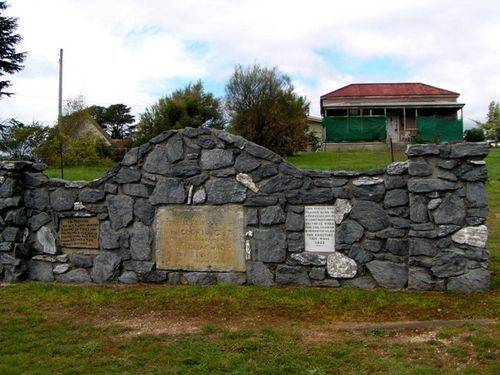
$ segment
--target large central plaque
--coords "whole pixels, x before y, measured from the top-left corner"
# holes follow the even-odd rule
[[[157,268],[193,271],[245,271],[244,236],[244,215],[242,206],[235,205],[213,206],[197,206],[173,205],[161,207],[157,210],[155,221],[155,241]]]

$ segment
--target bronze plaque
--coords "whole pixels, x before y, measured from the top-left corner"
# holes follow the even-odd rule
[[[99,219],[96,217],[84,217],[80,218],[60,218],[60,238],[62,247],[73,248],[95,249],[99,249]]]
[[[170,269],[192,271],[245,271],[244,236],[244,218],[243,207],[236,205],[214,206],[176,206],[162,206],[157,211],[155,219],[155,240],[157,269]]]

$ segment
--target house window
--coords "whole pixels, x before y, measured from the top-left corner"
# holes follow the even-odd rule
[[[384,109],[382,108],[376,108],[372,109],[372,115],[375,116],[383,116],[384,114]]]
[[[358,109],[349,109],[349,116],[359,116],[360,114],[360,110]]]
[[[326,115],[330,117],[331,116],[335,117],[342,116],[347,116],[347,110],[343,109],[331,109],[326,111]]]

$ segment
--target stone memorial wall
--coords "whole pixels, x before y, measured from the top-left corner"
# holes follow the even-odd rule
[[[386,168],[364,172],[300,170],[270,151],[240,137],[216,130],[186,128],[180,131],[167,131],[127,153],[121,163],[104,177],[93,182],[72,182],[45,177],[42,165],[25,162],[0,162],[0,280],[7,282],[30,280],[88,283],[93,282],[196,284],[308,285],[312,286],[463,291],[486,290],[489,284],[486,217],[488,213],[485,183],[487,174],[484,158],[489,151],[485,143],[410,145],[407,151],[409,161],[393,163]]]

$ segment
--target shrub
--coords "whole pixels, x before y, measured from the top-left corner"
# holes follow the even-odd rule
[[[310,143],[310,146],[313,151],[317,151],[321,146],[322,144],[322,140],[315,132],[311,131],[310,130],[307,134],[309,145]]]
[[[92,134],[88,133],[83,136],[72,138],[66,135],[62,135],[63,145],[63,162],[64,166],[106,165],[111,164],[114,157],[114,151],[111,146],[106,145],[103,139]],[[37,149],[37,153],[43,162],[50,166],[58,166],[60,162],[60,147],[59,136],[56,128],[51,128],[51,134],[45,143]]]
[[[480,142],[485,140],[485,136],[483,130],[479,128],[471,128],[473,129],[469,129],[464,132],[464,140],[468,142]]]

